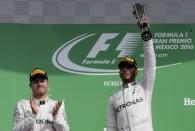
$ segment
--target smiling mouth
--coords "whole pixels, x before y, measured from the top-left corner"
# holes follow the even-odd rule
[[[41,89],[45,87],[37,87],[37,89]]]
[[[123,75],[131,75],[128,73],[123,73]]]

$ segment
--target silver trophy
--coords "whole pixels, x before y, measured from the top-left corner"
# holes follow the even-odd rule
[[[146,9],[144,4],[140,3],[135,3],[135,0],[131,0],[133,1],[133,13],[136,18],[138,21],[138,25],[142,33],[142,39],[145,41],[147,41],[151,39],[152,37],[152,35],[150,31],[147,23],[141,23],[141,19],[145,16],[145,11]]]

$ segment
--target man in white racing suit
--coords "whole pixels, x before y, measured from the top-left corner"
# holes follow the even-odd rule
[[[121,78],[123,82],[123,84],[120,89],[111,96],[110,99],[108,106],[107,117],[107,131],[153,131],[152,123],[151,106],[152,93],[155,79],[156,62],[153,44],[153,40],[144,41],[143,47],[144,49],[144,68],[143,77],[141,81],[135,81],[135,78],[137,74],[137,64],[134,58],[130,57],[123,57],[121,61],[118,66],[119,66],[120,71],[119,72]],[[147,23],[149,18],[145,17],[141,21]]]
[[[13,131],[69,131],[69,127],[67,123],[67,119],[65,111],[64,102],[60,101],[56,101],[49,98],[48,95],[48,77],[46,71],[42,69],[38,68],[35,68],[30,74],[30,86],[32,90],[32,96],[30,99],[26,99],[18,101],[14,114],[14,122]]]

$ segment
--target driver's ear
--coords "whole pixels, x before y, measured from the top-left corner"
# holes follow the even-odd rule
[[[49,87],[49,80],[47,78],[47,84]]]
[[[121,70],[119,70],[119,75],[121,78]]]

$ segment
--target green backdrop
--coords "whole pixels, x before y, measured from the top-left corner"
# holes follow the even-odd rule
[[[48,72],[50,85],[50,89],[49,93],[51,98],[56,99],[61,99],[65,100],[66,110],[71,131],[103,131],[106,125],[106,114],[108,99],[118,88],[118,83],[121,78],[117,75],[117,58],[123,49],[116,50],[118,46],[122,41],[128,32],[132,36],[139,31],[136,25],[36,25],[14,24],[0,24],[0,99],[1,103],[0,114],[0,123],[1,121],[0,131],[7,131],[12,130],[13,115],[14,109],[18,100],[26,98],[28,99],[31,95],[31,90],[28,85],[29,83],[29,74],[32,69],[36,67],[44,68]],[[155,42],[154,45],[157,56],[157,71],[152,103],[153,124],[155,131],[191,131],[195,130],[194,120],[195,108],[192,104],[188,106],[184,105],[184,98],[190,98],[195,100],[195,53],[194,46],[195,32],[194,34],[195,25],[191,24],[180,24],[176,25],[172,24],[163,25],[159,24],[152,24],[151,28]],[[99,69],[114,70],[112,75],[108,74],[94,73],[82,74],[76,69],[72,73],[56,66],[52,61],[52,56],[55,61],[54,54],[60,46],[77,37],[85,33],[94,35],[82,40],[69,50],[69,58],[73,63],[94,69]],[[106,50],[102,50],[93,58],[86,57],[103,33],[107,38],[108,34],[118,33],[115,37],[105,42],[109,46]],[[142,77],[143,58],[142,43],[138,37],[129,46],[133,47],[132,54],[137,59],[140,70],[137,78],[138,80]],[[116,60],[115,64],[82,64],[84,59],[91,60]],[[59,59],[63,62],[67,59]],[[127,46],[123,48],[125,50],[128,46],[128,41]],[[108,82],[116,83],[113,85]]]

